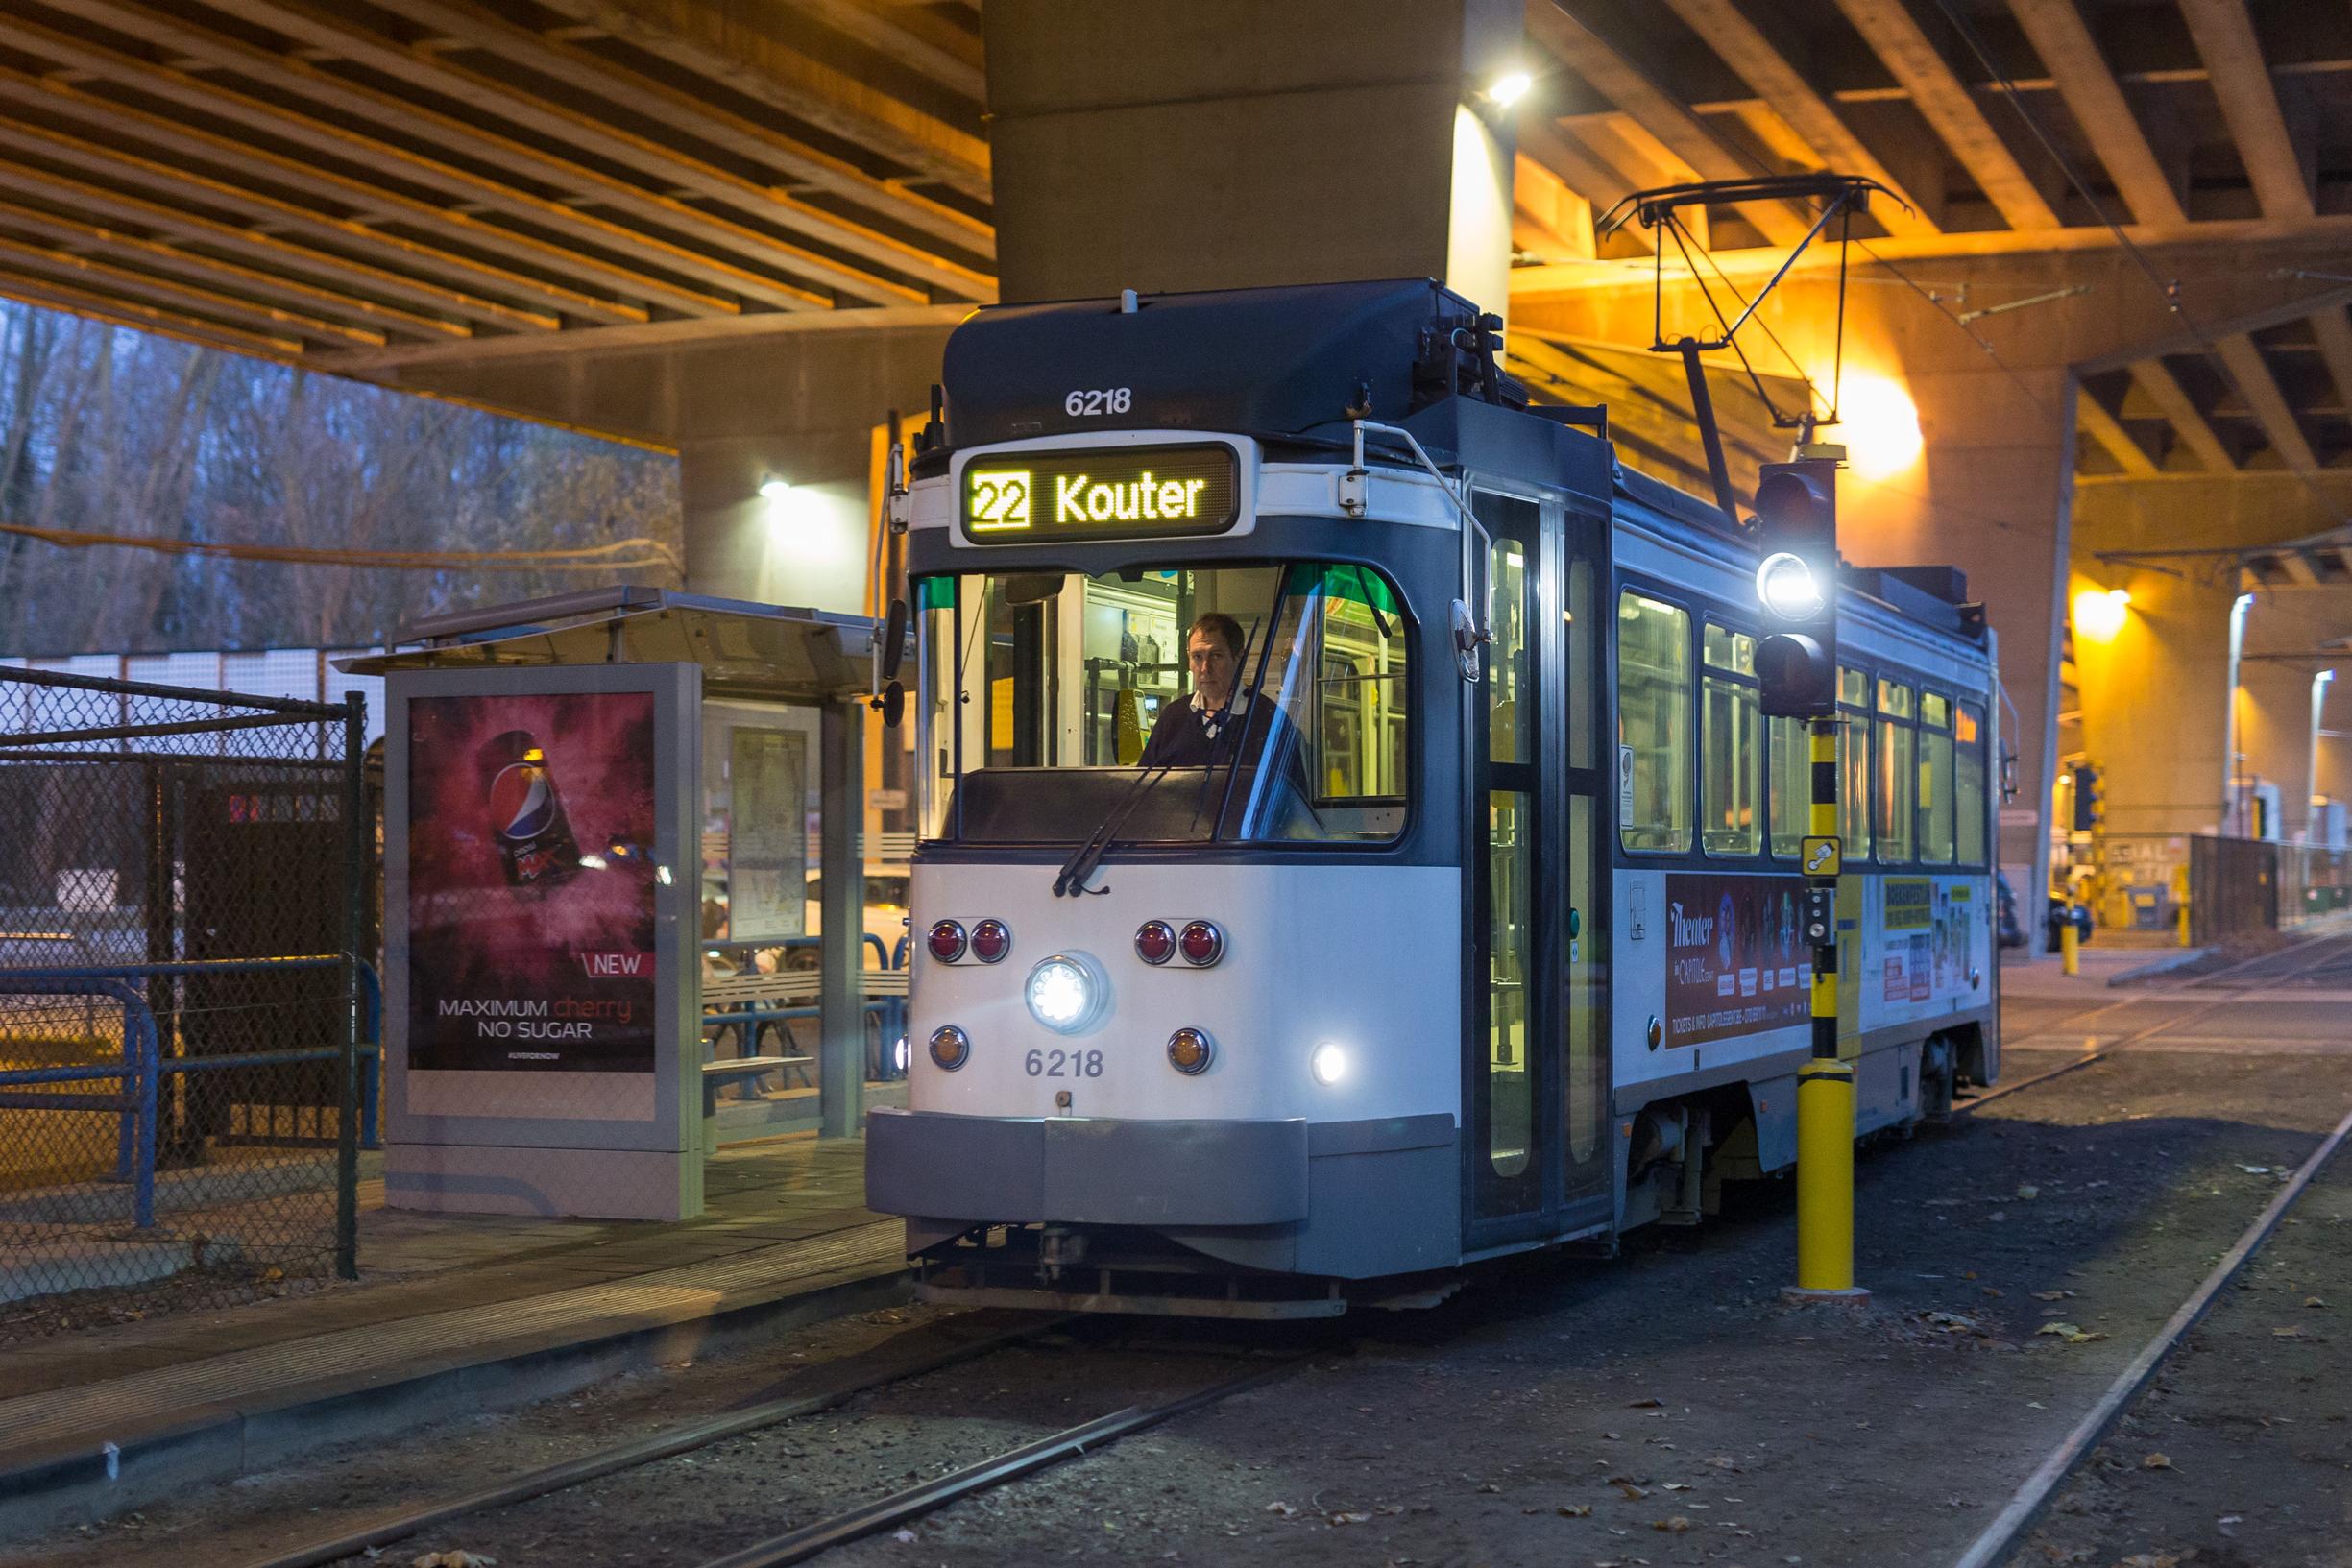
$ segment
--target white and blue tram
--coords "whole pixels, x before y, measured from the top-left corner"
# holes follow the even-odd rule
[[[1411,280],[986,308],[957,329],[905,505],[916,633],[920,836],[913,861],[909,1106],[868,1119],[867,1203],[902,1216],[930,1298],[1273,1316],[1425,1294],[1428,1277],[1483,1257],[1700,1218],[1727,1180],[1785,1172],[1795,1158],[1796,1073],[1808,1056],[1810,957],[1798,930],[1809,765],[1801,723],[1758,714],[1755,544],[1716,510],[1617,464],[1599,411],[1534,407],[1496,365],[1491,317],[1431,282]],[[1992,845],[1997,680],[1992,635],[1952,570],[1841,571],[1842,1050],[1855,1062],[1859,1133],[1908,1127],[1999,1068]],[[1173,705],[1228,741],[1186,765],[1152,764],[1144,744]],[[1239,629],[1242,649],[1224,701],[1196,703],[1186,655]]]

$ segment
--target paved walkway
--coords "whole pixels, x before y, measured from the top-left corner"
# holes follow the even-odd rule
[[[12,1534],[133,1508],[187,1482],[231,1477],[303,1448],[448,1412],[545,1398],[630,1366],[669,1358],[720,1335],[882,1304],[904,1294],[903,1229],[862,1208],[862,1144],[803,1137],[722,1150],[706,1169],[706,1214],[678,1225],[418,1215],[382,1209],[380,1181],[363,1184],[362,1281],[232,1310],[172,1315],[12,1346],[0,1413],[0,1530]]]

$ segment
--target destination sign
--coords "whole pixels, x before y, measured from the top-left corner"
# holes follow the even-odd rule
[[[1238,464],[1234,450],[1221,443],[1011,454],[973,460],[963,470],[963,519],[966,532],[974,543],[1014,543],[1051,537],[1120,538],[1218,533],[1233,526],[1239,516]]]

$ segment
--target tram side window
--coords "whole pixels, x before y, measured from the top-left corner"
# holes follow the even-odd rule
[[[1839,673],[1839,829],[1845,861],[1869,860],[1872,855],[1871,812],[1872,758],[1869,709],[1869,677],[1865,671],[1841,666]]]
[[[1684,851],[1689,846],[1691,804],[1689,747],[1691,683],[1688,612],[1629,591],[1620,596],[1618,637],[1618,723],[1621,842],[1626,851]]]
[[[1915,732],[1911,725],[1914,710],[1914,691],[1909,686],[1881,678],[1877,681],[1878,712],[1878,832],[1880,860],[1893,864],[1912,860],[1915,824]]]
[[[1760,850],[1763,826],[1758,792],[1760,736],[1759,694],[1754,684],[1754,638],[1708,622],[1703,629],[1703,660],[1706,669],[1702,691],[1702,797],[1700,814],[1702,848],[1709,856],[1753,856]]]
[[[1924,689],[1919,695],[1918,764],[1919,858],[1924,864],[1946,865],[1952,863],[1954,851],[1954,747],[1950,722],[1951,699]]]
[[[1954,793],[1956,815],[1956,858],[1963,865],[1980,865],[1987,861],[1987,778],[1982,713],[1971,704],[1957,704],[1954,716],[1955,763]]]

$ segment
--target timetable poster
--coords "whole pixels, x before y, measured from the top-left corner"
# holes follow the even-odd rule
[[[1802,878],[1670,873],[1666,878],[1667,995],[1666,1047],[1688,1046],[1806,1023],[1810,1017],[1811,956],[1799,929],[1806,883]]]
[[[423,1071],[654,1072],[656,1046],[656,928],[654,695],[648,692],[415,697],[408,703],[408,1066]]]

